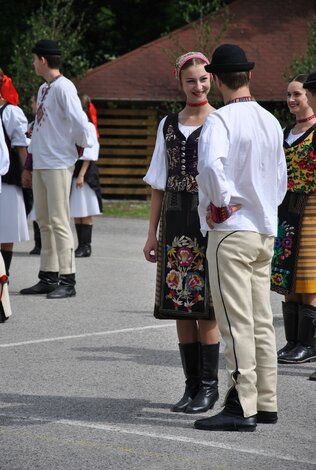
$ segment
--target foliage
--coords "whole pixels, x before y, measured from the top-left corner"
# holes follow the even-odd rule
[[[84,30],[82,24],[82,19],[75,16],[73,10],[73,4],[74,0],[43,0],[39,9],[34,12],[26,22],[27,27],[14,47],[12,61],[12,70],[14,79],[14,83],[19,92],[20,98],[20,104],[26,109],[32,95],[37,92],[38,86],[44,80],[40,77],[37,77],[33,69],[32,61],[33,57],[31,51],[33,46],[39,39],[46,38],[54,39],[59,41],[63,52],[63,65],[62,69],[64,74],[69,77],[74,77],[82,74],[88,69],[88,62],[80,47]]]
[[[302,56],[293,60],[289,69],[286,74],[286,78],[289,79],[294,76],[298,74],[308,74],[315,70],[316,70],[316,15],[312,21],[309,28],[309,34],[308,45],[306,53]]]
[[[178,3],[187,4],[185,9],[183,4],[182,14],[183,18],[189,25],[190,22],[194,32],[195,40],[190,50],[200,51],[209,56],[227,28],[228,22],[228,9],[222,0],[214,0],[208,1],[198,0],[194,3],[188,3],[184,1]],[[171,64],[174,64],[177,57],[187,51],[187,47],[180,41],[175,33],[170,33],[169,35],[172,45],[169,49],[164,49],[164,52],[168,58]],[[213,31],[210,22],[210,18],[217,14],[220,8],[222,10],[217,22],[219,26],[217,31]]]

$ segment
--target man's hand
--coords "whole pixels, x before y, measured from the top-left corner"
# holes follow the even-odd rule
[[[206,218],[206,222],[210,229],[213,229],[214,227],[214,223],[218,223],[220,222],[215,222],[212,217],[211,209],[211,205],[209,205],[207,209]],[[231,211],[231,215],[235,212],[239,210],[242,206],[241,204],[231,204],[233,205],[229,205],[229,207]]]

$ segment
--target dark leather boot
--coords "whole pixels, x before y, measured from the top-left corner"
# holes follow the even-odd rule
[[[190,413],[192,414],[205,412],[212,408],[219,397],[218,388],[218,371],[219,349],[219,343],[207,345],[201,343],[201,379],[198,393],[185,409],[185,413]]]
[[[9,319],[9,317],[6,317],[3,306],[2,307],[2,303],[0,300],[0,323],[3,323]]]
[[[52,292],[47,294],[47,298],[50,299],[58,299],[71,297],[76,295],[75,284],[76,284],[75,275],[74,273],[70,274],[61,274],[59,278],[59,284],[57,288],[53,291]]]
[[[279,363],[286,364],[292,364],[310,362],[316,360],[316,351],[315,332],[316,328],[315,324],[316,314],[316,307],[304,304],[306,305],[300,305],[299,310],[298,342],[295,348],[288,352],[288,353],[278,360]]]
[[[34,248],[28,253],[31,255],[40,255],[41,251],[41,236],[39,227],[37,222],[35,221],[33,221],[34,240],[35,244]]]
[[[9,272],[12,260],[13,253],[12,251],[2,250],[1,251],[1,252],[5,266],[6,271],[6,275],[9,276]]]
[[[256,415],[245,418],[243,415],[243,410],[240,403],[236,389],[232,388],[228,393],[224,409],[218,414],[209,418],[202,419],[195,421],[194,426],[197,429],[211,431],[231,431],[250,432],[255,431],[257,420]]]
[[[199,389],[200,377],[200,342],[184,344],[179,344],[180,353],[184,374],[186,378],[185,385],[185,389],[184,393],[182,397],[176,404],[172,406],[171,411],[174,412],[184,412],[187,406],[196,395]]]
[[[287,342],[287,344],[277,352],[278,359],[281,358],[294,348],[297,344],[298,338],[297,340],[298,334],[298,316],[299,304],[294,302],[282,302],[282,307],[283,317],[284,323],[285,335]]]
[[[81,224],[80,235],[80,242],[78,247],[75,251],[75,257],[79,258],[82,257],[90,257],[91,255],[91,245],[92,229],[92,225],[85,224]]]
[[[80,249],[81,243],[81,230],[82,224],[75,224],[76,231],[77,235],[78,242],[78,246],[75,250],[75,256],[76,256],[79,249]]]
[[[26,295],[47,294],[53,291],[58,287],[59,281],[58,276],[58,272],[50,272],[40,271],[38,276],[40,280],[37,284],[29,288],[22,289],[19,294]]]

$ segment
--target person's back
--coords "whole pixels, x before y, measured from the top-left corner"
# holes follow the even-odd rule
[[[215,127],[217,132],[211,132],[210,138],[205,143],[202,136],[199,146],[200,151],[203,152],[203,145],[207,145],[211,152],[216,149],[215,159],[210,163],[210,169],[216,171],[217,166],[222,163],[230,188],[230,195],[227,194],[227,204],[241,204],[241,208],[230,218],[220,224],[220,230],[226,231],[237,230],[251,230],[266,234],[275,234],[277,215],[277,207],[280,202],[279,197],[279,165],[283,170],[284,157],[281,144],[282,140],[282,130],[279,123],[273,115],[259,105],[255,100],[251,102],[240,102],[229,104],[210,114],[205,123],[204,129]]]
[[[216,316],[220,331],[226,346],[225,353],[228,375],[228,390],[223,411],[215,416],[195,422],[195,427],[204,430],[254,431],[258,423],[274,423],[278,420],[276,389],[277,373],[276,350],[272,311],[270,303],[270,276],[274,239],[277,229],[277,207],[285,195],[287,182],[285,157],[282,146],[283,137],[280,125],[273,116],[256,103],[250,92],[249,84],[254,63],[248,61],[244,51],[237,45],[225,44],[214,50],[211,64],[205,66],[206,71],[213,73],[217,89],[222,96],[225,106],[208,117],[200,137],[199,146],[198,180],[200,201],[199,212],[202,230],[208,231],[208,259],[212,294]]]

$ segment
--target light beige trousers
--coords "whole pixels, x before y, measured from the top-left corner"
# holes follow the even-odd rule
[[[68,274],[75,273],[74,241],[70,224],[69,205],[69,200],[72,177],[74,166],[67,169],[63,169],[33,170],[33,190],[36,219],[40,228],[42,246],[41,253],[40,270],[47,272],[59,272],[59,274]]]
[[[248,231],[228,232],[210,231],[207,253],[211,288],[216,317],[221,335],[225,344],[224,350],[228,375],[228,390],[235,386],[245,417],[251,416],[260,411],[277,411],[276,387],[277,383],[277,360],[275,336],[270,298],[270,269],[274,243],[275,238]]]

